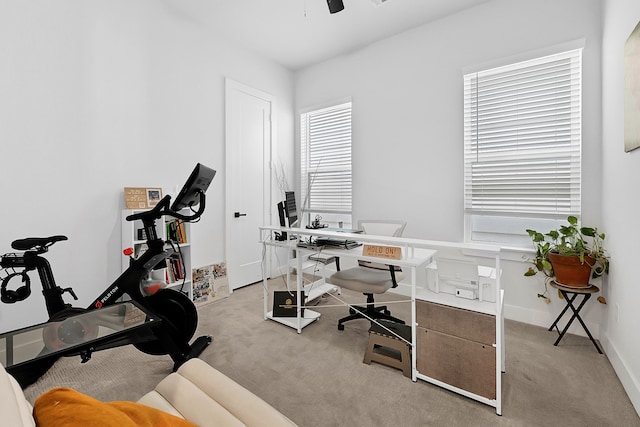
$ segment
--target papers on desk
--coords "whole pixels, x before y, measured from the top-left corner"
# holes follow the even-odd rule
[[[323,264],[326,265],[333,263],[335,261],[336,257],[331,255],[324,254],[320,252],[319,253],[315,253],[309,256],[308,258],[309,260],[318,262]]]

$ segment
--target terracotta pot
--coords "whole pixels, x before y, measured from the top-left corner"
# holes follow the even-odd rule
[[[553,267],[556,282],[564,286],[578,288],[586,288],[590,286],[591,269],[595,263],[595,259],[589,256],[585,256],[585,262],[581,263],[579,256],[570,256],[553,253],[549,253],[549,259]]]

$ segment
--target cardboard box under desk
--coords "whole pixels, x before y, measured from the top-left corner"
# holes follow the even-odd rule
[[[493,346],[472,341],[435,331],[418,328],[417,333],[417,345],[416,366],[419,373],[487,398],[496,399],[496,354]]]
[[[440,332],[465,339],[491,345],[495,343],[496,339],[496,331],[495,316],[440,304],[423,301],[416,301],[416,319],[419,326],[426,329]]]

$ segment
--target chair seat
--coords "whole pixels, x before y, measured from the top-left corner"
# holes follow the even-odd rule
[[[348,269],[339,271],[330,276],[328,281],[337,286],[361,293],[382,294],[392,287],[393,284],[389,270],[381,270],[364,267],[354,267]],[[396,281],[402,280],[405,277],[402,271],[395,271]]]

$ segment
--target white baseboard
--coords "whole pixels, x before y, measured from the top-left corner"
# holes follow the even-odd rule
[[[607,357],[627,394],[637,413],[640,415],[640,384],[637,378],[632,373],[624,359],[620,355],[615,346],[608,338],[607,334],[603,334],[603,337],[600,338],[600,342]]]
[[[551,313],[505,304],[504,309],[505,318],[542,327],[549,328],[556,318],[559,313]],[[598,340],[600,336],[600,325],[583,318],[583,320],[593,337]],[[568,331],[568,333],[586,337],[588,336],[578,321],[575,319]],[[563,329],[570,317],[571,310],[567,310],[563,317],[559,323],[559,328]]]

